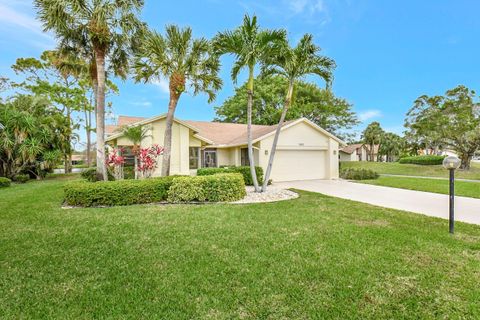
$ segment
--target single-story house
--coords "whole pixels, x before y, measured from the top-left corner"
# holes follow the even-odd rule
[[[215,167],[233,165],[249,165],[247,146],[247,125],[242,124],[181,120],[175,118],[172,129],[171,174],[194,175],[197,169],[203,167]],[[310,179],[337,179],[339,174],[338,157],[339,148],[346,145],[342,140],[305,118],[301,118],[296,120],[288,121],[282,126],[271,176],[273,181],[286,181]],[[166,115],[161,115],[150,118],[131,118],[123,116],[119,117],[118,124],[134,126],[142,125],[148,128],[149,134],[140,144],[145,147],[154,144],[163,145]],[[252,130],[254,153],[254,162],[265,170],[267,166],[276,126],[258,125],[253,125]],[[133,143],[124,137],[119,129],[109,126],[106,141],[111,146],[119,146],[128,148]],[[160,175],[161,169],[161,160],[159,166],[153,175]]]
[[[339,160],[342,161],[367,161],[368,150],[366,146],[364,144],[360,143],[358,144],[351,144],[344,147],[339,150]]]

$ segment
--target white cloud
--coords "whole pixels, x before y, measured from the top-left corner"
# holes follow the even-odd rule
[[[312,14],[323,12],[327,9],[326,8],[323,0],[289,0],[285,2],[287,3],[290,10],[295,14],[307,13]]]
[[[152,106],[152,102],[145,100],[141,101],[133,102],[131,104],[135,106],[145,107],[149,107]]]
[[[153,82],[151,83],[158,87],[159,87],[162,92],[165,93],[169,93],[169,83],[166,79],[162,78],[151,81]]]
[[[381,110],[371,109],[359,113],[358,116],[360,120],[361,121],[365,121],[374,118],[378,118],[382,116]]]
[[[10,6],[0,3],[0,22],[5,25],[7,25],[24,28],[32,32],[47,38],[53,38],[48,34],[43,32],[41,23],[34,18],[21,12]]]

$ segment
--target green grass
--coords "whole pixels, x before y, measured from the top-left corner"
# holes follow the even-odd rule
[[[72,318],[257,319],[355,318],[359,319],[480,318],[480,227],[458,222],[455,236],[448,235],[447,221],[305,192],[298,199],[276,203],[243,205],[148,205],[94,209],[61,209],[63,180],[52,179],[42,182],[32,182],[0,190],[0,313],[2,319],[35,318]]]
[[[341,162],[341,168],[364,168],[373,170],[380,174],[409,175],[415,176],[448,177],[448,171],[440,165],[426,165],[404,164],[400,164],[397,162],[390,163],[380,162],[368,162],[364,161],[360,162],[350,162]],[[480,180],[480,163],[471,162],[471,169],[466,171],[462,170],[456,170],[456,177],[465,179]]]
[[[357,182],[375,185],[385,186],[405,189],[422,191],[445,194],[449,194],[449,181],[445,180],[421,178],[400,177],[382,176],[375,180],[369,180],[357,181]],[[480,182],[475,182],[455,181],[455,194],[459,196],[471,197],[476,198],[480,198]]]

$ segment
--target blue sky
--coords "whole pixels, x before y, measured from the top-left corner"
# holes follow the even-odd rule
[[[213,37],[217,31],[234,28],[240,24],[244,13],[257,14],[261,26],[267,28],[285,28],[293,44],[305,33],[312,33],[317,44],[322,47],[323,53],[334,59],[338,65],[333,86],[335,94],[351,102],[363,123],[355,131],[359,131],[371,121],[379,121],[387,131],[402,132],[403,119],[415,98],[423,94],[441,94],[460,83],[480,91],[480,18],[480,0],[406,0],[400,1],[370,0],[256,0],[221,0],[159,1],[147,0],[141,17],[153,28],[162,31],[166,24],[174,23],[180,26],[191,26],[196,36]],[[43,50],[54,48],[55,41],[52,35],[42,33],[40,23],[35,20],[35,14],[31,1],[0,0],[0,75],[14,77],[10,67],[17,57],[39,56]],[[120,95],[111,98],[114,115],[124,114],[142,116],[152,116],[166,112],[168,102],[167,85],[165,81],[154,84],[135,84],[131,81],[116,81],[120,88]],[[221,74],[225,84],[214,103],[208,104],[205,96],[192,97],[189,93],[181,97],[176,115],[182,119],[211,120],[214,116],[214,106],[219,105],[234,92],[234,86],[229,77],[232,60],[225,57]]]

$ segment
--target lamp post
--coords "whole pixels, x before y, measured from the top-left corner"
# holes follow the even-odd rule
[[[454,232],[454,174],[455,170],[459,167],[461,163],[460,159],[454,156],[447,156],[443,161],[443,167],[449,170],[449,232],[453,234]]]

